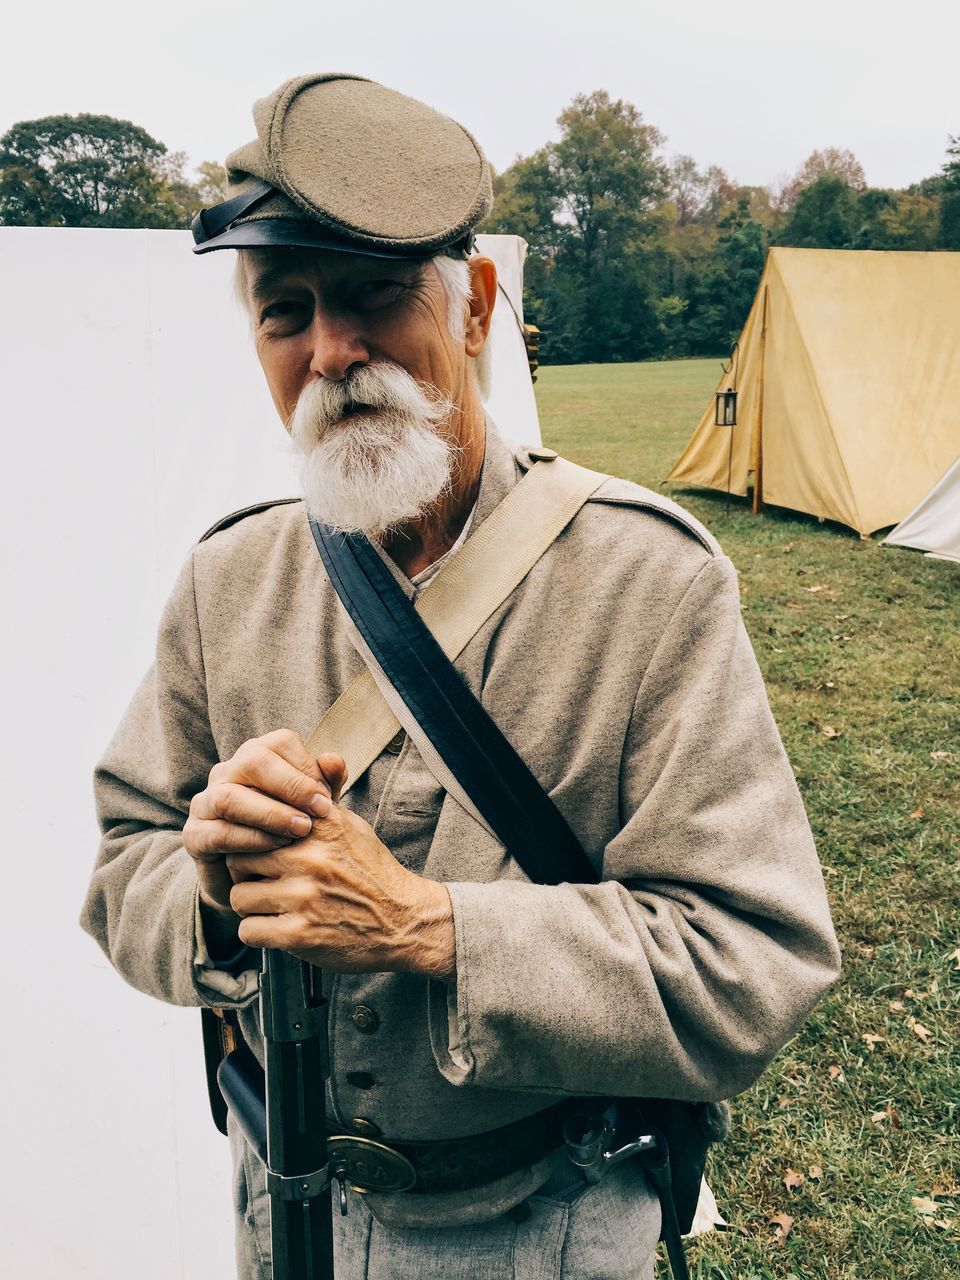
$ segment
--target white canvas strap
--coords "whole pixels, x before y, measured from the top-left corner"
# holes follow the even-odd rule
[[[448,658],[455,660],[489,617],[505,601],[583,505],[608,477],[554,456],[537,461],[423,591],[414,605]],[[401,721],[413,722],[411,716],[396,714],[404,710],[402,702],[386,681],[396,711],[392,710],[368,666],[334,702],[305,744],[312,755],[333,751],[345,759],[348,776],[344,792],[361,776],[401,728]],[[462,803],[467,800],[446,769],[438,781]],[[437,753],[424,744],[424,761],[436,776]],[[410,722],[405,726],[420,748],[422,731],[413,734]],[[366,663],[372,660],[364,645],[358,650]],[[464,806],[479,820],[474,807],[467,801]],[[377,675],[383,683],[387,679],[377,667]]]

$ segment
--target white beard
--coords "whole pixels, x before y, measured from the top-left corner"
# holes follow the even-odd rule
[[[313,517],[339,531],[381,535],[421,516],[449,489],[457,447],[437,432],[450,422],[456,407],[437,392],[432,397],[402,367],[391,362],[378,362],[351,370],[341,382],[317,377],[301,394],[288,426],[296,450],[302,455],[301,480],[306,506]],[[344,414],[358,405],[373,408],[377,412],[344,418]]]

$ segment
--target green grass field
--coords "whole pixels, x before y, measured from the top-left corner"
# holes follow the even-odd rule
[[[931,1280],[960,1276],[960,874],[960,567],[861,539],[848,530],[782,511],[753,516],[744,500],[734,499],[728,516],[723,495],[667,489],[715,533],[739,570],[745,619],[815,833],[845,957],[844,977],[758,1084],[735,1101],[736,1132],[712,1157],[710,1178],[730,1230],[706,1237],[688,1250],[693,1274],[701,1280],[817,1280],[878,1277]],[[657,488],[689,438],[720,376],[718,359],[648,364],[544,368],[536,386],[545,442],[575,461]],[[793,1218],[787,1235],[770,1219],[780,1213]],[[787,1189],[787,1170],[803,1174],[802,1186]]]

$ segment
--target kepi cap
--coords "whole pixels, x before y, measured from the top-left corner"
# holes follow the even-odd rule
[[[369,80],[337,73],[294,77],[252,108],[258,138],[227,156],[228,200],[198,213],[192,222],[196,254],[220,249],[280,245],[338,250],[390,258],[426,258],[442,252],[457,257],[467,257],[473,242],[472,230],[493,206],[490,169],[482,150],[468,131],[448,117],[418,101]]]

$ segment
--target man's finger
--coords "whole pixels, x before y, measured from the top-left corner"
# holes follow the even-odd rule
[[[310,890],[310,886],[297,880],[260,879],[242,881],[234,884],[230,894],[230,905],[234,912],[243,917],[254,915],[279,915],[298,908]]]
[[[320,771],[330,788],[332,800],[339,803],[342,789],[347,779],[347,767],[342,757],[334,753],[324,753],[316,758]]]
[[[226,864],[235,881],[245,880],[256,876],[268,878],[278,878],[288,873],[290,867],[271,852],[248,852],[239,851],[228,853],[225,858]]]
[[[229,776],[223,780],[251,786],[306,813],[325,816],[330,807],[326,782],[318,777],[308,776],[282,756],[261,738],[243,745],[233,758]],[[319,766],[312,760],[315,774],[319,775]]]
[[[316,758],[308,753],[302,739],[293,731],[286,729],[279,729],[263,736],[260,740],[295,768],[316,781],[320,781],[322,777],[321,771]]]
[[[289,950],[302,944],[303,918],[297,913],[269,915],[253,915],[241,919],[238,929],[239,939],[250,947]]]
[[[185,826],[185,843],[191,855],[202,860],[211,860],[233,852],[264,853],[279,849],[290,843],[290,839],[272,835],[254,828],[217,819],[198,821],[190,833]]]
[[[283,837],[301,838],[309,834],[312,826],[312,819],[299,809],[287,806],[260,791],[237,783],[221,782],[209,787],[196,798],[193,814],[199,820],[213,820],[220,819],[259,829]]]

